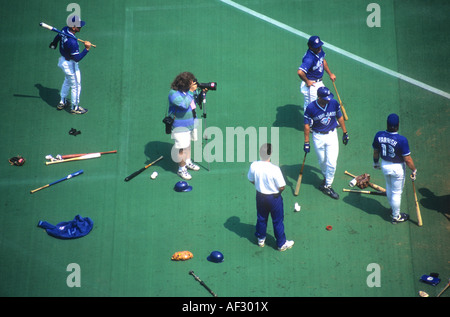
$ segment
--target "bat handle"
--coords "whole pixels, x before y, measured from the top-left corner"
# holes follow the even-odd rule
[[[49,187],[49,184],[48,184],[46,185],[45,185],[41,187],[30,191],[30,194],[32,194],[47,187]]]

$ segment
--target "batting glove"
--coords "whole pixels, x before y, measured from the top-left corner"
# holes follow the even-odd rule
[[[309,142],[305,142],[304,145],[304,151],[305,153],[309,153],[310,151],[310,144]]]
[[[343,144],[346,145],[347,145],[349,138],[348,134],[347,132],[343,134],[343,138],[342,141],[343,139]]]
[[[56,44],[53,42],[51,42],[49,46],[49,48],[54,49],[56,49],[57,45],[57,42]]]
[[[416,169],[411,173],[410,177],[414,182],[416,179],[417,169]]]
[[[374,162],[373,165],[374,169],[379,169],[380,171],[381,167],[381,166],[379,162]]]

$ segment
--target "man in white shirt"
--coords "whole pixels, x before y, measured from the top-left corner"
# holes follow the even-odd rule
[[[268,219],[270,214],[272,218],[273,227],[277,245],[279,251],[284,251],[293,247],[294,241],[286,239],[284,228],[284,214],[283,199],[280,193],[285,189],[286,183],[279,167],[270,162],[271,150],[271,143],[266,143],[261,146],[260,151],[260,161],[256,161],[251,164],[248,174],[248,180],[255,185],[256,193],[257,219],[255,236],[258,238],[258,245],[263,248],[265,243]]]

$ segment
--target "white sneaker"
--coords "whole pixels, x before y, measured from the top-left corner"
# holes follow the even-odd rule
[[[199,166],[191,162],[187,163],[186,162],[186,167],[191,170],[197,171],[201,168]]]
[[[258,238],[258,246],[260,247],[264,247],[265,245],[265,238],[262,239]]]
[[[186,169],[179,169],[177,173],[180,177],[186,180],[188,180],[192,179],[192,177],[188,172]]]
[[[286,240],[285,244],[281,247],[277,249],[280,251],[284,251],[288,249],[292,248],[293,244],[294,246],[294,241],[292,240]]]

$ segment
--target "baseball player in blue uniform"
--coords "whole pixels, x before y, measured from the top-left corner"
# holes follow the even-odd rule
[[[339,146],[337,130],[339,124],[343,131],[343,144],[347,145],[349,138],[339,103],[333,99],[333,95],[327,87],[320,87],[317,92],[318,96],[317,100],[310,103],[307,107],[304,114],[304,152],[310,153],[310,132],[312,134],[314,145],[321,171],[324,178],[322,183],[319,187],[324,193],[335,199],[339,199],[339,195],[333,190],[331,186],[333,182],[336,169],[337,161],[339,150]]]
[[[79,107],[81,87],[81,75],[78,63],[88,54],[92,44],[88,41],[84,42],[85,48],[81,53],[79,50],[78,42],[75,34],[81,31],[81,28],[85,25],[85,21],[81,21],[78,16],[73,16],[71,26],[66,26],[60,31],[64,34],[58,34],[50,44],[49,48],[56,49],[59,42],[59,49],[61,56],[58,61],[58,66],[63,70],[65,77],[60,93],[61,100],[57,106],[57,110],[61,110],[70,104],[67,99],[70,91],[71,109],[71,114],[84,114],[88,110],[80,106]]]
[[[294,244],[294,241],[286,239],[284,227],[284,214],[283,199],[281,195],[286,185],[283,175],[279,167],[270,162],[271,151],[271,143],[266,143],[261,146],[260,151],[260,156],[261,160],[253,162],[250,167],[247,176],[249,181],[255,185],[256,193],[257,217],[256,230],[255,234],[258,240],[258,245],[263,248],[265,243],[267,227],[269,216],[271,216],[277,245],[279,251],[284,251],[291,248]]]
[[[409,215],[405,213],[400,213],[401,200],[405,179],[405,165],[413,171],[410,176],[412,180],[416,179],[417,170],[412,159],[407,138],[398,134],[399,124],[399,118],[397,114],[393,113],[387,117],[387,130],[377,132],[374,138],[372,145],[374,150],[373,154],[374,168],[382,170],[386,181],[386,193],[391,210],[392,223],[395,224],[409,220]],[[380,164],[380,156],[382,160]]]
[[[304,95],[304,112],[309,104],[317,99],[317,91],[320,87],[324,87],[322,79],[324,71],[327,72],[333,82],[336,80],[336,76],[331,72],[325,59],[325,53],[322,48],[323,43],[318,36],[311,36],[308,41],[308,51],[303,55],[302,63],[299,67],[297,73],[302,81],[300,88],[301,93]]]

